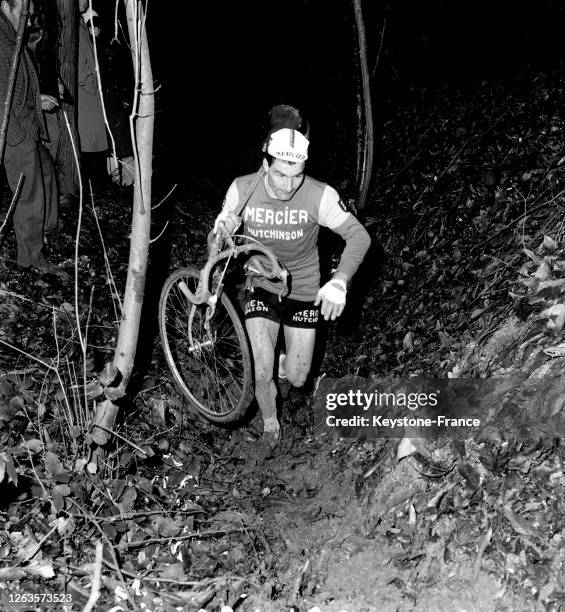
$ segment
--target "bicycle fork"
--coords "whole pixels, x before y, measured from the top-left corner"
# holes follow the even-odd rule
[[[214,339],[211,327],[211,320],[215,314],[216,306],[221,289],[221,286],[218,286],[215,293],[209,295],[206,301],[207,307],[204,322],[204,328],[207,339],[203,341],[201,340],[195,341],[192,335],[192,320],[194,316],[194,309],[191,308],[191,312],[189,316],[189,324],[188,329],[190,346],[188,350],[189,353],[196,352],[200,352],[201,350],[214,344]],[[198,299],[199,292],[197,287],[196,293],[192,293],[183,279],[177,284],[180,290],[190,303],[192,307],[203,302]]]

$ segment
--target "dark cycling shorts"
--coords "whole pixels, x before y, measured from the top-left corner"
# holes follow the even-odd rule
[[[259,287],[252,291],[246,291],[245,296],[244,311],[245,319],[260,317],[265,318],[286,326],[291,327],[309,329],[313,329],[317,327],[319,316],[319,307],[315,307],[313,302],[306,302],[288,298],[280,298],[276,295]]]

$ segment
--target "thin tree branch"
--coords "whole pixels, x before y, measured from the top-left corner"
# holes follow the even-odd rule
[[[101,573],[103,557],[103,546],[102,542],[98,540],[96,543],[96,550],[94,567],[91,588],[91,592],[82,612],[91,612],[100,597]]]

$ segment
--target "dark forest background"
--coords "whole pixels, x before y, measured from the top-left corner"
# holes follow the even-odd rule
[[[355,161],[357,67],[356,62],[356,39],[351,1],[289,0],[283,3],[258,2],[177,2],[163,7],[149,2],[148,21],[154,76],[158,87],[155,158],[155,179],[166,183],[207,177],[222,193],[233,175],[253,171],[260,158],[258,152],[268,109],[281,102],[297,105],[312,122],[310,173],[343,189],[353,189],[352,177]],[[389,110],[406,103],[424,89],[432,91],[449,85],[463,92],[483,80],[515,81],[558,68],[563,57],[565,14],[565,3],[546,0],[519,3],[509,0],[437,1],[393,0],[363,3],[372,82],[376,136],[376,160],[379,164],[378,130],[387,120]],[[111,30],[113,14],[110,5],[98,2],[97,8]],[[377,66],[383,28],[384,36]]]

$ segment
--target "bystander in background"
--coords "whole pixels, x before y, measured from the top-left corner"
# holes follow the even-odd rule
[[[38,77],[29,53],[24,45],[20,52],[9,110],[5,146],[2,160],[9,186],[17,198],[14,213],[14,225],[17,244],[17,264],[20,269],[34,269],[42,273],[57,273],[58,269],[47,261],[44,252],[44,232],[46,187],[52,186],[54,181],[52,165],[42,162],[41,141],[48,138],[44,122]],[[22,15],[23,0],[0,0],[0,108],[5,108],[10,78],[10,67],[17,48],[16,41],[20,19],[30,20],[28,14]],[[16,193],[20,176],[23,178],[19,194]],[[29,2],[30,8],[33,11],[33,3]]]
[[[46,232],[57,231],[61,229],[61,224],[59,216],[59,188],[54,169],[60,139],[59,116],[60,111],[59,94],[59,75],[57,60],[57,50],[59,26],[58,10],[55,0],[34,0],[34,11],[28,31],[27,47],[32,57],[38,76],[41,102],[47,133],[47,139],[41,142],[39,149],[42,164],[45,180],[45,203],[46,207],[44,224]]]
[[[79,0],[79,10],[81,14],[79,25],[78,84],[78,130],[80,142],[81,158],[81,168],[84,182],[90,181],[95,190],[106,186],[108,182],[106,164],[106,158],[109,148],[109,141],[107,133],[102,101],[96,67],[96,58],[94,44],[91,35],[97,36],[100,32],[97,20],[98,15],[90,9],[88,0]]]

